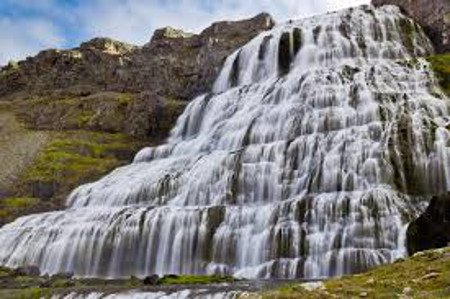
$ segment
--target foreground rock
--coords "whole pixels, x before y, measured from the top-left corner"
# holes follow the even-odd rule
[[[414,221],[409,225],[407,233],[407,240],[408,250],[410,254],[429,249],[443,247],[450,243],[450,193],[433,197],[428,208],[425,213],[421,215],[418,219]]]

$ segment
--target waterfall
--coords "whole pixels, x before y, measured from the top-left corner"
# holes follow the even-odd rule
[[[178,120],[165,145],[140,151],[132,164],[118,169],[96,182],[79,187],[69,196],[66,210],[24,217],[0,229],[0,264],[9,267],[37,265],[44,274],[73,273],[78,276],[114,278],[155,274],[225,274],[248,278],[319,278],[363,271],[375,265],[391,262],[406,254],[404,241],[407,224],[425,210],[431,195],[450,189],[450,102],[439,88],[427,62],[420,58],[434,51],[422,29],[392,6],[377,8],[364,6],[279,25],[258,36],[227,59],[211,93],[194,99]]]
[[[61,296],[55,295],[50,299],[189,299],[193,298],[198,299],[235,299],[240,298],[240,296],[255,298],[260,298],[255,293],[241,292],[234,291],[226,292],[211,292],[207,290],[197,289],[199,290],[184,290],[170,293],[162,292],[164,291],[156,292],[142,292],[136,291],[124,293],[114,294],[105,294],[99,293],[81,294],[71,293],[65,296]]]

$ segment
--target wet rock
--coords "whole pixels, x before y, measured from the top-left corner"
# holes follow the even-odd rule
[[[69,272],[65,273],[60,273],[52,276],[52,279],[68,279],[68,280],[73,278],[74,274],[75,273]]]
[[[157,275],[153,275],[145,277],[143,281],[144,285],[157,285],[159,283],[160,279],[161,278]]]
[[[444,247],[447,246],[450,241],[450,193],[447,194],[433,197],[426,211],[416,220],[409,225],[407,232],[407,245],[409,254],[411,255],[419,251],[423,251],[428,249]]]
[[[281,76],[285,75],[289,72],[291,63],[292,62],[291,51],[291,36],[289,32],[284,32],[281,36],[279,43],[278,60],[278,66],[279,72]]]
[[[14,270],[14,274],[20,276],[40,276],[40,271],[39,267],[35,266],[23,266],[25,267],[20,267]]]

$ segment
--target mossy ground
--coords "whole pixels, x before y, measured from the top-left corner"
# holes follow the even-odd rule
[[[360,297],[372,298],[450,298],[450,248],[419,253],[411,258],[388,265],[381,266],[366,273],[329,280],[324,282],[324,290],[307,291],[299,284],[290,285],[275,291],[270,291],[263,294],[263,298],[277,298],[281,299],[300,298],[362,298]]]
[[[45,131],[28,129],[17,117],[14,112],[14,106],[10,104],[1,104],[0,109],[0,160],[4,170],[0,173],[0,225],[10,222],[16,218],[25,215],[63,208],[65,199],[70,192],[79,185],[96,180],[117,167],[129,163],[139,149],[148,144],[148,140],[140,140],[124,134],[88,131],[83,130],[69,131]],[[129,101],[128,97],[124,94],[122,101]]]
[[[432,56],[427,59],[431,64],[434,71],[439,80],[442,87],[448,96],[450,96],[450,53],[446,53],[444,54],[443,54]]]
[[[51,296],[56,294],[60,295],[67,294],[74,292],[81,294],[85,294],[93,292],[111,293],[122,292],[134,289],[146,290],[151,291],[151,288],[157,288],[173,286],[185,286],[214,284],[228,282],[234,282],[235,278],[223,276],[194,276],[190,275],[184,276],[178,276],[170,275],[162,278],[153,286],[148,286],[144,284],[143,280],[133,277],[128,279],[118,280],[86,279],[79,279],[65,278],[60,276],[50,277],[44,277],[17,275],[14,270],[10,270],[5,268],[0,268],[0,298],[5,299],[23,299],[46,298],[51,298]]]

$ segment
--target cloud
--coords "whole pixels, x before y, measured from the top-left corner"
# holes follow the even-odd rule
[[[27,20],[28,19],[13,19],[5,17],[0,19],[0,42],[0,65],[4,65],[10,60],[15,60],[22,59],[28,56],[36,54],[41,49],[60,47],[63,43],[64,39],[62,35],[58,34],[59,30],[56,26],[47,20],[39,18]]]
[[[221,20],[233,20],[251,17],[263,11],[270,13],[279,21],[305,17],[351,6],[368,3],[369,0],[215,0],[72,0],[68,1],[50,0],[1,0],[0,7],[0,65],[11,59],[18,59],[34,54],[39,50],[51,47],[75,47],[82,41],[98,36],[105,36],[132,43],[141,45],[149,41],[154,30],[161,27],[170,26],[193,32],[198,32],[207,27],[213,22]]]
[[[334,11],[339,10],[345,8],[357,6],[365,4],[370,4],[370,0],[327,0],[327,6],[326,4],[327,11]]]
[[[166,26],[171,26],[189,31],[198,32],[213,22],[220,20],[235,20],[253,16],[263,11],[271,13],[275,18],[280,19],[298,18],[318,13],[325,10],[325,2],[314,0],[248,0],[244,1],[240,0],[168,0],[164,1],[156,0],[129,0],[125,1],[113,0],[96,0],[92,6],[81,9],[78,13],[88,35],[93,36],[106,36],[138,44],[143,44],[149,40],[153,30]]]

